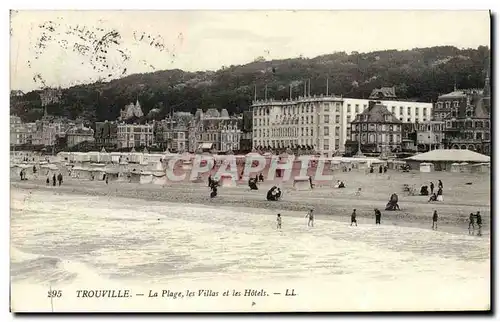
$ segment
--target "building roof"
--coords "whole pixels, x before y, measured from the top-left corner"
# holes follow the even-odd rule
[[[395,91],[395,87],[394,86],[392,87],[380,87],[382,88],[372,90],[372,91],[369,98],[374,98],[378,99],[383,98],[397,98]]]
[[[405,160],[420,161],[425,161],[434,162],[438,161],[461,162],[490,162],[490,157],[470,150],[450,149],[439,149],[424,153],[421,153],[405,159]]]
[[[389,112],[386,106],[380,104],[376,104],[369,107],[360,114],[359,115],[353,123],[402,123],[393,113]],[[386,116],[389,116],[388,120],[386,120]],[[368,119],[365,119],[365,116],[368,116]]]
[[[474,109],[474,117],[477,118],[489,118],[490,116],[485,106],[483,97],[479,96],[477,97],[475,97],[473,104],[475,108]]]

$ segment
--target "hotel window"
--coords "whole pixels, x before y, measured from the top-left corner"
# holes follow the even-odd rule
[[[419,110],[417,107],[415,110],[415,115],[418,116],[419,116]]]
[[[309,113],[309,105],[306,105],[306,113]]]
[[[304,113],[304,106],[301,106],[301,113]]]
[[[329,136],[329,128],[330,127],[326,126],[324,128],[324,134],[325,136]]]
[[[335,136],[339,136],[340,135],[340,131],[339,127],[335,127]]]
[[[339,113],[340,111],[340,103],[336,103],[336,105],[335,112]]]
[[[351,111],[351,105],[349,104],[347,104],[347,113],[350,113]]]
[[[310,135],[313,136],[313,132],[314,134],[312,127],[310,130]]]
[[[340,123],[340,117],[341,116],[337,115],[335,117],[335,123],[338,123],[336,124]]]
[[[411,115],[411,107],[407,107],[407,114],[410,115]]]
[[[427,114],[427,108],[424,107],[423,110],[423,115],[426,116]]]
[[[301,124],[304,124],[304,118],[302,115],[301,120]]]
[[[453,101],[453,105],[454,107],[458,107],[459,106],[459,102],[457,101]]]
[[[365,110],[367,108],[367,104],[364,104],[363,106],[363,110]]]
[[[451,102],[447,101],[445,102],[445,106],[447,109],[450,108],[451,104]]]
[[[355,113],[359,113],[359,104],[355,104]]]
[[[437,105],[438,108],[442,108],[443,107],[443,103],[442,102],[438,102]]]
[[[399,114],[402,115],[403,113],[403,107],[400,107],[399,110]]]
[[[324,106],[324,112],[329,112],[329,106],[330,104],[329,103],[325,103]]]
[[[335,149],[338,150],[340,145],[340,143],[339,145],[340,141],[341,140],[337,139],[335,141]]]
[[[329,115],[324,115],[324,123],[329,123]]]
[[[347,115],[347,123],[350,123],[351,121],[351,116],[349,115]]]
[[[407,122],[411,122],[411,118],[407,118]]]
[[[392,113],[395,114],[396,112],[396,107],[394,106],[392,106]]]

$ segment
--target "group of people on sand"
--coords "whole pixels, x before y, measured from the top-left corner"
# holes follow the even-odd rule
[[[469,224],[468,231],[469,229],[469,234],[474,235],[474,233],[476,225],[477,225],[478,231],[477,235],[480,236],[482,235],[482,218],[479,211],[478,210],[476,214],[470,213],[469,218]]]
[[[482,219],[479,211],[475,214],[471,213],[469,219],[469,234],[474,234],[475,228],[477,224],[478,230],[478,236],[482,235],[481,231],[482,227]],[[314,209],[311,207],[305,217],[307,220],[307,227],[314,227]],[[438,230],[438,214],[437,210],[434,210],[432,216],[432,230]],[[375,208],[374,210],[375,222],[376,225],[381,225],[381,220],[382,214],[379,209]],[[358,226],[357,219],[357,214],[356,209],[353,209],[351,216],[351,221],[350,226]],[[282,216],[278,212],[276,222],[277,220],[277,228],[279,231],[282,227]]]
[[[444,201],[443,194],[443,184],[441,180],[438,180],[438,189],[435,193],[434,191],[435,187],[433,182],[430,182],[429,189],[430,187],[430,195],[431,195],[428,201],[428,202],[439,201]]]
[[[52,185],[55,186],[56,186],[56,179],[59,184],[59,186],[61,186],[63,181],[63,177],[61,173],[60,172],[57,176],[57,178],[55,174],[53,174],[52,179]],[[49,175],[46,179],[46,184],[47,186],[50,185],[50,179]]]
[[[386,173],[388,169],[387,165],[382,166],[381,164],[379,167],[379,173]],[[371,165],[369,169],[369,173],[374,173],[375,170],[373,165]]]

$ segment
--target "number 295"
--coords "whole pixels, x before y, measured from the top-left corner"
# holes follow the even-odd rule
[[[52,291],[48,291],[48,298],[58,298],[62,296],[62,291],[60,290],[50,290]]]

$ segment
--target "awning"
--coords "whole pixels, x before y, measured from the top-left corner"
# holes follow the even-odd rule
[[[200,145],[200,149],[212,149],[213,143],[203,143]]]

